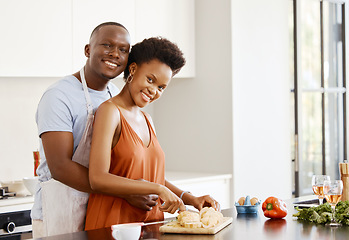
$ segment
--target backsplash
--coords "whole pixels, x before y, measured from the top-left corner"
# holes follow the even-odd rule
[[[34,175],[34,163],[33,152],[39,148],[39,139],[37,135],[37,127],[35,121],[35,113],[41,97],[45,90],[52,84],[61,78],[27,77],[0,77],[0,100],[2,107],[0,121],[0,181],[17,180]],[[116,79],[112,82],[121,88],[123,84],[122,79]],[[151,110],[147,110],[151,115]]]
[[[35,121],[35,114],[37,106],[42,94],[48,86],[55,82],[59,78],[28,78],[2,77],[0,80],[0,100],[2,104],[2,112],[0,120],[0,181],[13,180],[21,179],[25,177],[33,176],[33,151],[38,149],[38,144],[37,129]]]

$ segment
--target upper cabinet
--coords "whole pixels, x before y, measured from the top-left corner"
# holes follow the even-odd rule
[[[102,0],[98,1],[94,0],[0,0],[0,24],[3,36],[0,40],[0,77],[8,76],[27,77],[60,77],[78,71],[85,63],[84,46],[88,44],[90,35],[93,29],[102,22],[113,21],[123,24],[130,32],[132,44],[152,36],[163,36],[178,44],[184,53],[187,64],[176,77],[194,77],[195,73],[194,28],[194,0]]]
[[[50,1],[44,0],[0,0],[0,27],[1,31],[0,46],[0,76],[62,76],[72,71],[72,33],[71,0],[65,0]]]
[[[136,0],[136,42],[141,41],[145,38],[156,36],[162,36],[176,43],[183,52],[186,59],[186,64],[176,77],[195,77],[195,9],[194,0]]]

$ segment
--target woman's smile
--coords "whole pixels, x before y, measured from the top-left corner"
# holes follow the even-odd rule
[[[142,97],[144,101],[149,102],[151,101],[151,97],[146,94],[143,92],[141,92]]]

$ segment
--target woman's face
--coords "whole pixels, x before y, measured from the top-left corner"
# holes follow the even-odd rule
[[[130,84],[130,89],[131,95],[135,104],[139,107],[144,107],[150,103],[161,97],[162,93],[168,85],[172,77],[172,71],[170,67],[156,59],[154,59],[147,63],[144,63],[140,65],[133,63],[130,66],[130,74],[132,74],[133,78],[132,82]]]

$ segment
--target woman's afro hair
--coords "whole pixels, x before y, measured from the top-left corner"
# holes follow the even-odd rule
[[[173,43],[165,38],[159,37],[154,37],[145,39],[141,42],[134,45],[131,49],[129,56],[127,65],[124,71],[124,80],[129,76],[129,68],[130,64],[135,63],[138,65],[149,62],[152,60],[156,59],[170,67],[173,73],[173,76],[178,73],[183,66],[184,66],[186,61],[184,57],[182,52],[175,43]]]

